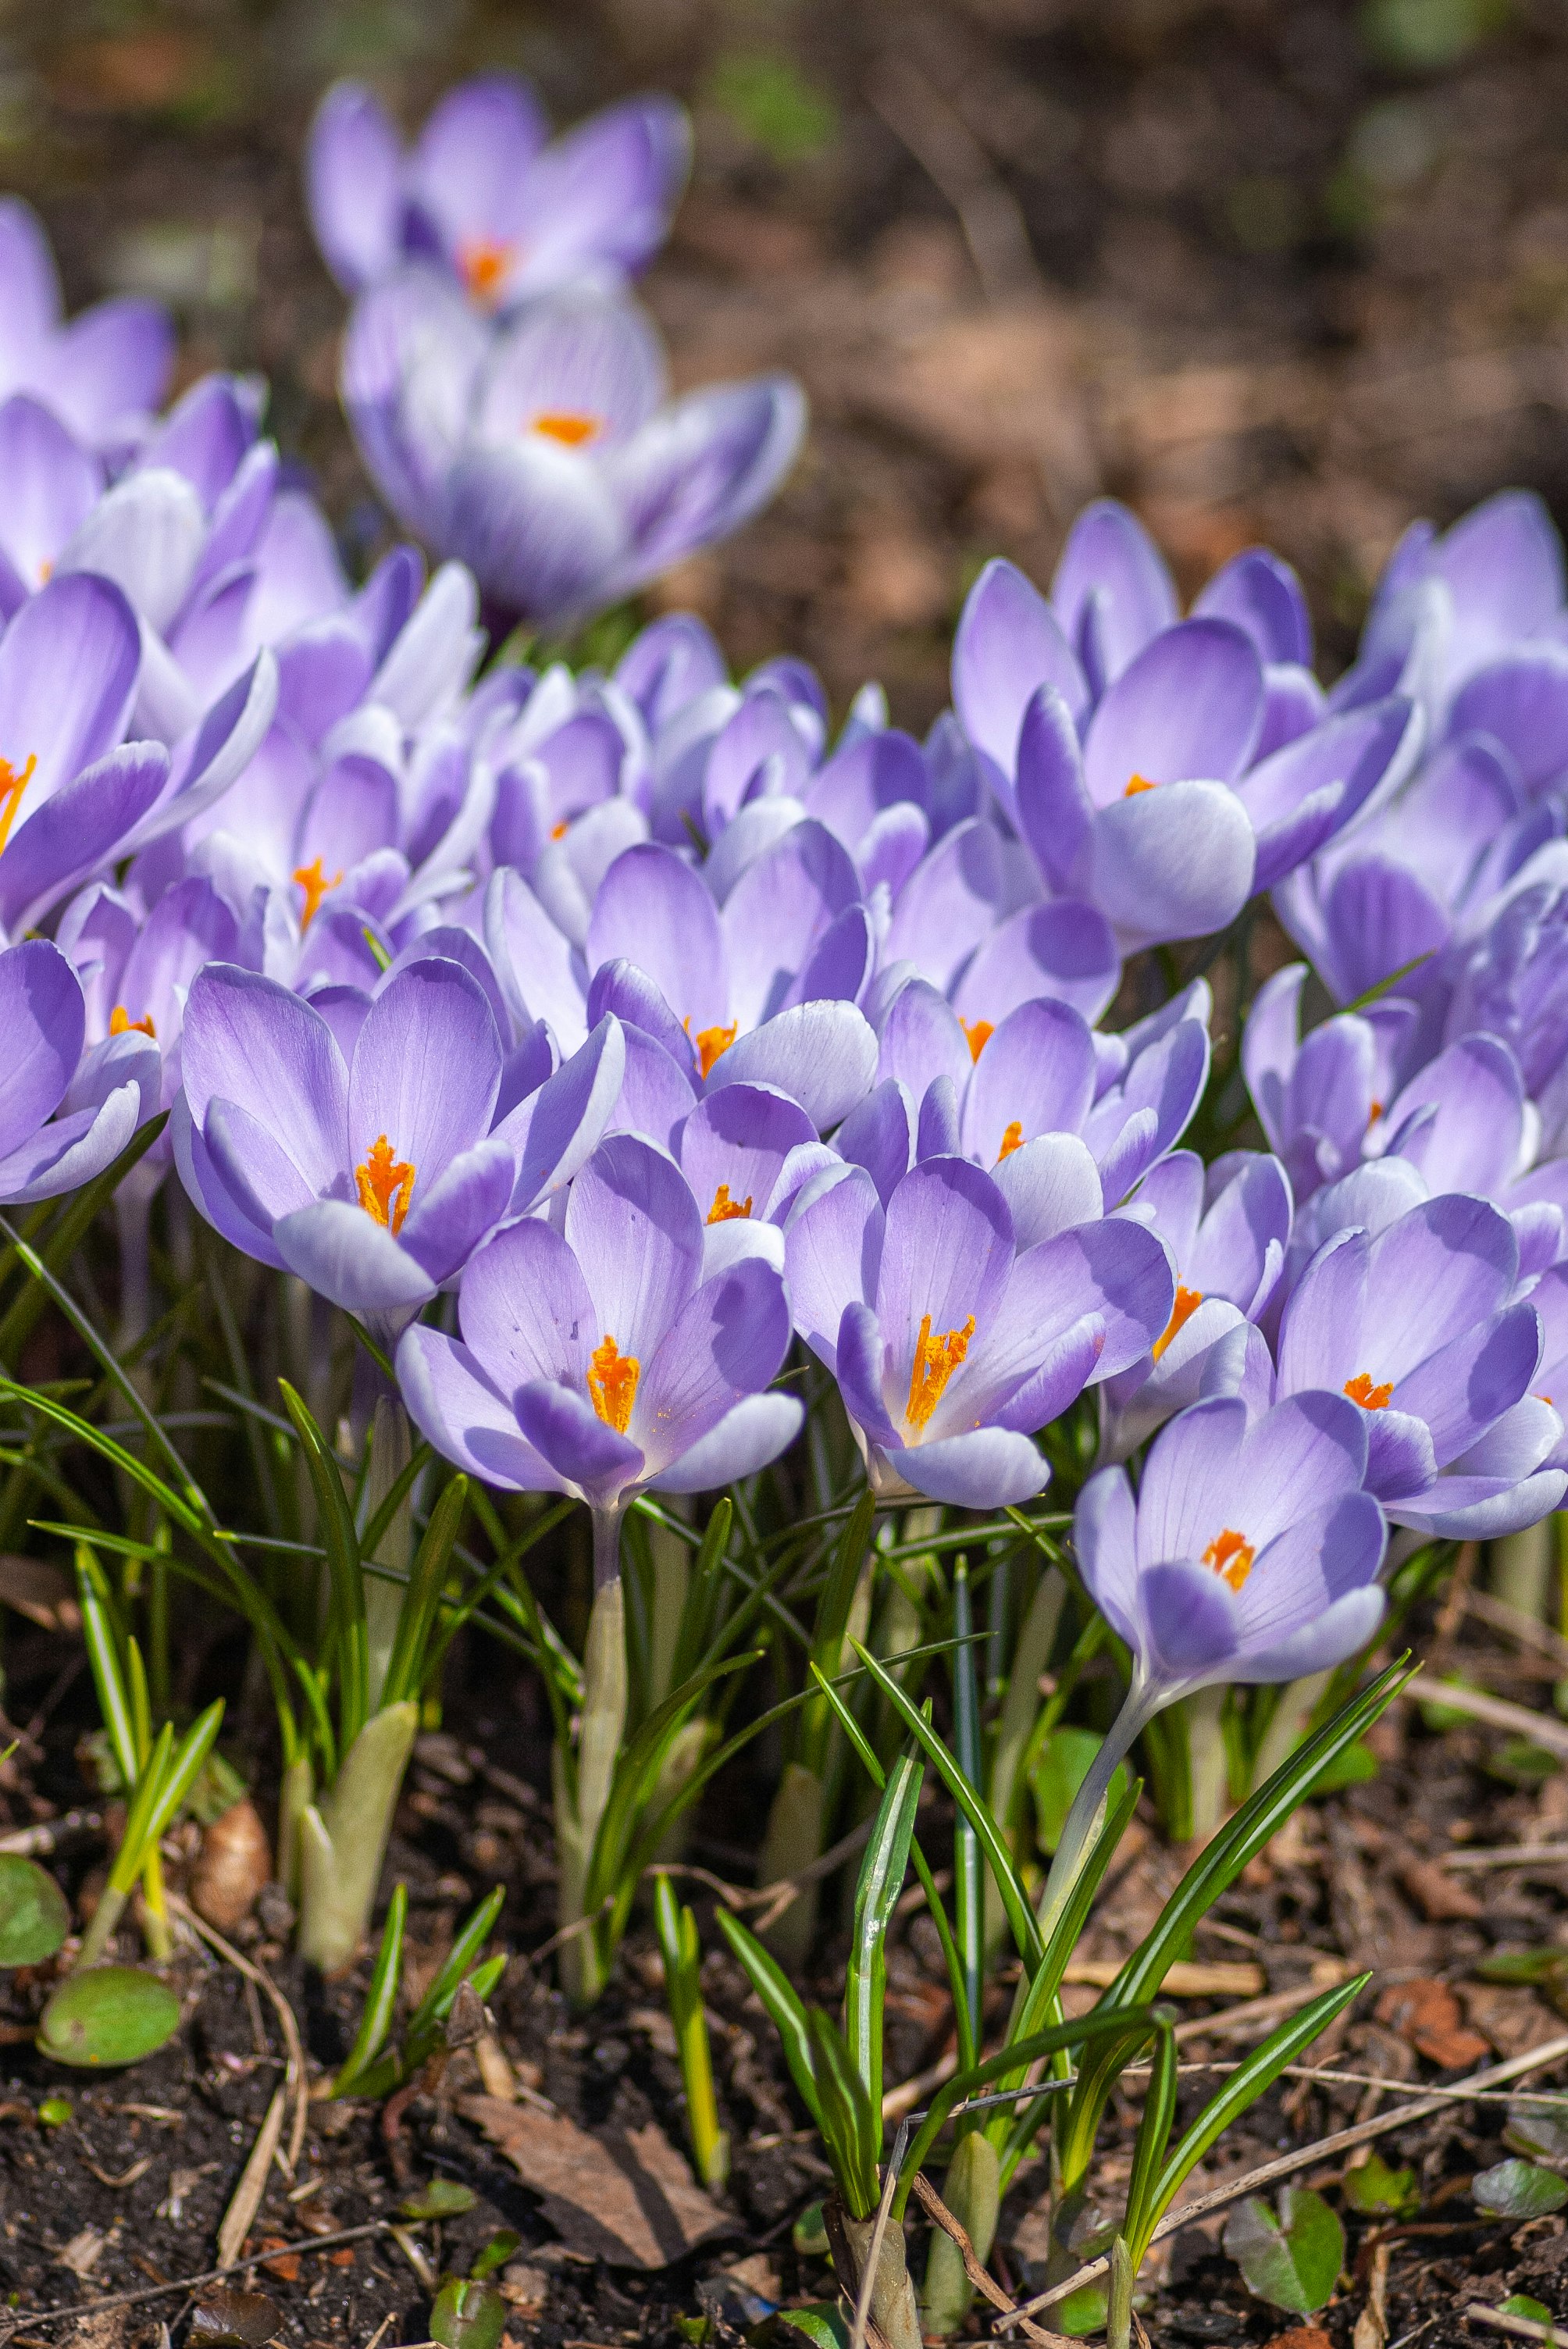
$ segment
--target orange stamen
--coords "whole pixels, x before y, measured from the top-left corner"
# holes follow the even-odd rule
[[[1248,1578],[1254,1560],[1255,1549],[1239,1532],[1226,1528],[1202,1552],[1202,1562],[1221,1576],[1233,1591],[1239,1593]]]
[[[108,1023],[108,1033],[112,1036],[133,1031],[144,1032],[149,1038],[155,1038],[156,1032],[153,1019],[150,1014],[135,1020],[130,1019],[124,1006],[117,1006],[111,1012]]]
[[[565,836],[569,829],[568,821],[562,820],[552,826],[550,834],[551,841],[558,841]]]
[[[753,1203],[753,1195],[748,1195],[743,1204],[731,1200],[728,1185],[721,1183],[717,1188],[713,1204],[705,1221],[710,1226],[735,1219],[744,1219],[750,1217]]]
[[[304,892],[304,904],[302,915],[302,931],[309,927],[325,896],[343,880],[342,869],[328,878],[324,873],[324,859],[318,855],[310,864],[294,869],[292,878]]]
[[[1164,1330],[1151,1350],[1152,1359],[1158,1361],[1172,1340],[1204,1299],[1202,1292],[1178,1284],[1172,1312]]]
[[[1363,1371],[1345,1382],[1344,1392],[1362,1408],[1369,1412],[1382,1411],[1389,1406],[1393,1392],[1392,1381],[1374,1385],[1369,1373]]]
[[[640,1360],[635,1357],[620,1355],[614,1337],[607,1333],[600,1346],[593,1353],[585,1381],[596,1415],[618,1433],[626,1433],[640,1379]]]
[[[364,1162],[355,1170],[359,1205],[367,1214],[395,1235],[400,1230],[407,1214],[417,1173],[413,1164],[397,1161],[386,1133],[381,1133],[370,1148]]]
[[[931,1418],[954,1370],[965,1360],[968,1344],[976,1326],[973,1314],[961,1328],[933,1335],[929,1312],[923,1319],[916,1347],[905,1417],[910,1428],[923,1429]]]
[[[488,305],[495,299],[511,258],[512,247],[507,243],[490,240],[477,239],[463,243],[457,254],[458,265],[469,293],[477,301]]]
[[[998,1164],[1023,1146],[1025,1139],[1021,1120],[1013,1120],[1005,1129],[997,1161]]]
[[[46,585],[52,577],[55,566],[52,558],[42,558],[37,566],[38,581],[40,585]]]
[[[5,758],[0,758],[0,850],[4,849],[13,823],[19,809],[23,795],[36,766],[36,754],[28,757],[24,767],[18,771]]]
[[[531,420],[531,430],[570,448],[580,447],[596,439],[603,429],[600,419],[581,412],[561,411],[539,413]]]
[[[1130,779],[1124,791],[1124,797],[1130,797],[1157,789],[1158,785],[1156,781],[1135,773]]]
[[[695,1038],[701,1077],[706,1080],[717,1060],[733,1043],[738,1032],[738,1022],[732,1022],[726,1026],[714,1026],[697,1031]]]
[[[986,1044],[995,1031],[995,1024],[985,1019],[978,1019],[972,1022],[961,1019],[960,1023],[967,1040],[973,1061],[977,1061]]]
[[[1368,1130],[1383,1115],[1384,1104],[1380,1100],[1373,1099],[1369,1105]]]

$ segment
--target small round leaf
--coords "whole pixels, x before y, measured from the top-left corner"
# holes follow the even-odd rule
[[[1405,2216],[1419,2203],[1414,2169],[1389,2168],[1374,2148],[1365,2161],[1346,2171],[1341,2183],[1346,2204],[1358,2213],[1368,2216]]]
[[[494,2288],[449,2275],[443,2281],[431,2308],[430,2336],[446,2349],[496,2349],[506,2325],[507,2303]]]
[[[148,1971],[127,1967],[105,1966],[70,1976],[56,1990],[42,2015],[37,2043],[42,2053],[67,2064],[87,2067],[129,2064],[162,2047],[179,2025],[181,2006],[176,1993]]]
[[[1470,2189],[1477,2206],[1491,2216],[1521,2221],[1557,2211],[1568,2201],[1568,2183],[1552,2171],[1528,2160],[1515,2157],[1475,2176]]]
[[[67,2123],[72,2119],[73,2108],[70,2099],[59,2096],[49,2096],[41,2101],[37,2112],[39,2125],[47,2128],[56,2128]]]
[[[7,1968],[40,1963],[59,1950],[70,1929],[70,1911],[64,1895],[51,1875],[34,1861],[16,1854],[0,1855],[0,1965]]]
[[[1252,2198],[1236,2208],[1222,2236],[1225,2251],[1238,2264],[1250,2292],[1270,2304],[1294,2313],[1309,2314],[1322,2308],[1332,2295],[1343,2264],[1346,2240],[1340,2220],[1326,2201],[1311,2189],[1285,2187],[1280,2193],[1276,2212],[1259,2198]]]
[[[1553,2162],[1568,2159],[1568,2098],[1554,2096],[1551,2100],[1522,2095],[1509,2104],[1503,2135],[1505,2143],[1515,2152]]]
[[[400,2215],[412,2220],[431,2220],[459,2216],[474,2209],[477,2199],[472,2189],[454,2179],[438,2176],[431,2178],[428,2185],[407,2197],[399,2206]]]

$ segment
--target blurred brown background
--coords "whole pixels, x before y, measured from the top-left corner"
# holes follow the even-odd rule
[[[315,258],[299,199],[299,154],[315,98],[335,74],[366,76],[411,123],[446,83],[481,66],[531,74],[559,120],[644,85],[673,88],[694,108],[697,168],[669,249],[645,284],[683,382],[783,364],[805,379],[815,410],[809,451],[776,508],[731,547],[684,567],[659,600],[692,603],[717,626],[738,667],[783,647],[818,662],[839,707],[867,675],[883,678],[898,719],[923,726],[945,698],[946,634],[978,563],[1002,550],[1044,579],[1075,507],[1107,489],[1136,503],[1191,587],[1234,548],[1264,536],[1304,571],[1331,664],[1345,657],[1379,560],[1412,513],[1446,518],[1503,481],[1530,482],[1568,516],[1568,13],[1558,0],[594,0],[502,6],[479,0],[14,0],[0,8],[0,181],[37,202],[56,240],[72,305],[113,288],[158,294],[178,313],[186,377],[214,364],[261,367],[273,380],[273,430],[307,465],[351,546],[370,547],[382,526],[358,474],[333,396],[341,301]]]

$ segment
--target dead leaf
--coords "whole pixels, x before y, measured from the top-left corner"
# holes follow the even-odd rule
[[[1367,2302],[1356,2320],[1353,2335],[1352,2349],[1385,2349],[1388,2335],[1387,2300],[1390,2247],[1387,2241],[1380,2241],[1374,2248],[1367,2286]]]
[[[1253,1963],[1176,1961],[1168,1967],[1161,1983],[1162,1993],[1181,1997],[1253,1997],[1266,1990],[1266,1979],[1262,1968]],[[1126,1961],[1119,1960],[1075,1960],[1068,1962],[1063,1980],[1069,1984],[1107,1988],[1119,1974]]]
[[[236,2260],[261,2204],[281,2136],[285,2103],[285,2088],[280,2085],[273,2095],[219,2230],[217,2240],[217,2265],[225,2267]]]
[[[248,2292],[221,2285],[208,2286],[191,2313],[186,2338],[191,2344],[201,2344],[201,2349],[261,2349],[281,2329],[282,2318],[279,2309],[265,2294]]]
[[[1459,2000],[1447,1985],[1430,1979],[1418,1979],[1386,1988],[1374,2009],[1377,2020],[1391,2028],[1419,2054],[1443,2069],[1453,2069],[1476,2061],[1490,2052],[1489,2042],[1463,2024]]]
[[[1401,1861],[1397,1870],[1398,1881],[1429,1922],[1476,1920],[1484,1914],[1483,1904],[1476,1895],[1432,1861],[1409,1857]]]
[[[1464,2002],[1468,2021],[1486,2036],[1495,2052],[1505,2058],[1525,2054],[1561,2033],[1562,2022],[1528,1986],[1518,1985],[1468,1984],[1464,1990]]]
[[[530,2188],[542,2198],[545,2216],[571,2250],[602,2258],[612,2266],[660,2269],[685,2256],[700,2243],[731,2230],[733,2223],[694,2182],[687,2166],[656,2125],[634,2130],[583,2131],[563,2116],[549,2115],[479,2095],[459,2099],[459,2113],[480,2127]]]
[[[1264,2345],[1264,2349],[1332,2349],[1330,2339],[1326,2333],[1317,2326],[1298,2326],[1274,2336]]]
[[[107,2244],[108,2237],[101,2230],[89,2226],[82,2230],[69,2240],[57,2255],[57,2264],[65,2267],[81,2278],[87,2278],[98,2263]]]

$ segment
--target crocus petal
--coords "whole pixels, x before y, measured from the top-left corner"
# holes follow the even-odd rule
[[[1076,720],[1086,706],[1087,691],[1081,668],[1047,603],[1021,572],[1006,561],[994,560],[985,566],[966,597],[954,638],[953,657],[953,700],[970,740],[990,759],[1004,777],[1013,776],[1025,709],[1040,685],[1052,686]]]
[[[1084,741],[1084,771],[1090,799],[1102,809],[1121,799],[1134,777],[1164,785],[1199,779],[1228,783],[1243,771],[1257,738],[1263,709],[1262,675],[1255,650],[1241,632],[1223,621],[1194,620],[1167,629],[1152,639],[1109,687],[1092,718]]]
[[[749,1395],[733,1406],[707,1434],[689,1446],[667,1467],[648,1480],[654,1489],[670,1492],[704,1492],[743,1480],[770,1464],[793,1442],[804,1420],[804,1406],[796,1397],[771,1393]]]
[[[80,1058],[85,1029],[85,1008],[80,983],[65,955],[50,941],[26,940],[0,954],[0,1155],[9,1155],[53,1113],[64,1097]]]
[[[853,1299],[867,1303],[875,1293],[884,1227],[883,1212],[870,1175],[857,1167],[846,1169],[841,1178],[820,1177],[817,1185],[808,1185],[786,1226],[787,1274],[795,1323],[799,1334],[831,1371],[836,1366],[838,1333],[845,1305]]]
[[[81,1110],[42,1127],[33,1138],[0,1161],[0,1197],[9,1204],[26,1205],[58,1195],[94,1178],[115,1160],[130,1141],[141,1113],[141,1089],[133,1081],[113,1091],[100,1107]]]
[[[340,81],[326,92],[314,118],[306,148],[305,173],[312,227],[327,264],[344,290],[350,294],[390,273],[397,258],[400,156],[396,131],[377,100],[362,85]]]
[[[359,1166],[380,1138],[387,1141],[396,1157],[414,1165],[417,1201],[459,1154],[467,1150],[487,1132],[500,1083],[501,1054],[492,1013],[482,988],[459,964],[436,957],[409,965],[388,981],[360,1031],[348,1081],[348,1144],[351,1164]]]
[[[497,1132],[511,1145],[519,1164],[511,1212],[518,1214],[573,1179],[603,1134],[621,1088],[626,1063],[626,1039],[616,1019],[602,1019],[583,1045],[534,1093],[518,1106]]]
[[[877,1068],[877,1037],[860,1010],[851,1002],[822,1000],[792,1006],[734,1042],[714,1064],[707,1081],[709,1092],[738,1082],[766,1084],[797,1101],[820,1133],[840,1123],[870,1089]]]
[[[325,1198],[280,1218],[273,1226],[273,1240],[286,1266],[319,1294],[352,1312],[379,1314],[414,1309],[432,1294],[436,1285],[415,1257],[401,1247],[387,1229],[356,1205]]]
[[[260,1125],[276,1134],[317,1195],[347,1179],[347,1071],[326,1022],[292,992],[254,972],[214,962],[199,972],[188,997],[181,1056],[184,1093],[196,1125],[203,1124],[209,1102],[216,1094],[249,1111]]]
[[[697,1286],[702,1259],[703,1217],[680,1171],[664,1154],[634,1135],[616,1133],[601,1143],[577,1177],[568,1196],[564,1236],[577,1257],[601,1325],[598,1336],[613,1338],[622,1356],[636,1356],[646,1367],[660,1340]]]
[[[644,1474],[644,1456],[637,1446],[602,1420],[586,1396],[548,1381],[522,1387],[512,1400],[518,1425],[524,1438],[538,1451],[562,1481],[579,1489],[593,1506],[612,1506]]]
[[[510,1404],[496,1392],[466,1346],[426,1326],[416,1326],[405,1331],[396,1354],[399,1387],[419,1433],[443,1455],[482,1482],[515,1490],[561,1491],[565,1481],[521,1434]]]
[[[1096,691],[1121,671],[1148,640],[1176,620],[1178,606],[1169,571],[1144,528],[1126,507],[1112,500],[1095,501],[1078,515],[1070,531],[1051,586],[1051,604],[1070,642],[1081,651],[1093,640]]]
[[[1227,784],[1189,780],[1161,785],[1101,808],[1091,838],[1089,891],[1125,950],[1174,939],[1208,936],[1227,926],[1252,891],[1255,854],[1253,834],[1242,802]]]
[[[121,738],[134,695],[140,654],[139,631],[125,595],[109,580],[83,574],[55,578],[16,613],[0,637],[0,754],[19,775],[29,758],[37,761],[24,807],[36,807],[63,783],[110,750]]]
[[[627,1433],[641,1444],[650,1473],[674,1463],[690,1444],[707,1436],[739,1399],[766,1390],[781,1365],[791,1337],[789,1307],[779,1271],[758,1255],[747,1255],[724,1272],[704,1280],[666,1329],[650,1360],[645,1361]]]
[[[699,876],[670,850],[652,843],[627,850],[610,868],[595,900],[588,934],[587,957],[590,968],[623,957],[651,978],[692,1034],[727,1023],[728,996],[719,916]]]
[[[887,1448],[889,1464],[908,1484],[933,1499],[958,1506],[986,1510],[1020,1506],[1044,1490],[1051,1475],[1047,1462],[1027,1436],[993,1426],[926,1443],[910,1449]]]

